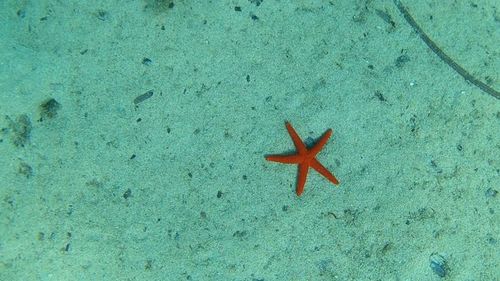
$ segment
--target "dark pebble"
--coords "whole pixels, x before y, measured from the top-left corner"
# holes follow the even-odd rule
[[[498,193],[498,191],[492,188],[488,188],[485,192],[485,196],[488,197],[496,197]]]

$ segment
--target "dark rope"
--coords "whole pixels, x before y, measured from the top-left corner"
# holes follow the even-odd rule
[[[403,15],[405,19],[408,23],[426,44],[438,57],[452,68],[467,81],[473,84],[485,92],[498,99],[500,99],[500,92],[497,91],[483,82],[479,80],[472,75],[462,67],[459,65],[431,40],[416,22],[407,9],[399,0],[394,0],[395,4],[399,10]]]

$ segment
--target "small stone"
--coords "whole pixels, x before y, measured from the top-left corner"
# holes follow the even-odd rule
[[[57,114],[58,110],[61,108],[61,104],[54,99],[55,98],[50,98],[41,103],[39,109],[40,107],[40,117],[39,121],[44,121],[42,120],[54,118]]]
[[[498,191],[492,188],[488,188],[485,192],[485,196],[488,197],[496,197],[498,193]]]
[[[437,253],[433,253],[430,257],[430,266],[434,273],[440,277],[445,277],[447,273],[447,267],[445,258],[441,255]]]

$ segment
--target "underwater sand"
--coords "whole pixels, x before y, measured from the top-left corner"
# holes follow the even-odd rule
[[[499,280],[500,186],[500,100],[471,84],[433,53],[400,13],[393,1],[274,1],[270,0],[200,1],[161,1],[147,0],[107,1],[5,0],[0,2],[0,241],[0,280],[493,280]],[[466,70],[498,92],[500,88],[500,11],[495,0],[455,1],[402,1],[429,37]],[[265,161],[264,155],[295,151],[284,125],[288,119],[303,139],[314,142],[330,127],[335,132],[317,158],[341,181],[336,187],[315,171],[310,171],[303,195],[297,198],[295,191],[297,167]]]

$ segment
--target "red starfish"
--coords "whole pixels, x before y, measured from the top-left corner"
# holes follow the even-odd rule
[[[326,169],[316,158],[316,156],[326,143],[332,134],[333,133],[332,129],[328,129],[314,146],[310,149],[307,148],[298,135],[290,123],[286,122],[285,124],[289,134],[290,135],[297,150],[297,153],[292,155],[269,155],[265,156],[265,160],[288,164],[298,164],[298,178],[296,190],[297,197],[303,193],[308,171],[310,166],[334,184],[338,185],[339,183],[335,176]]]

